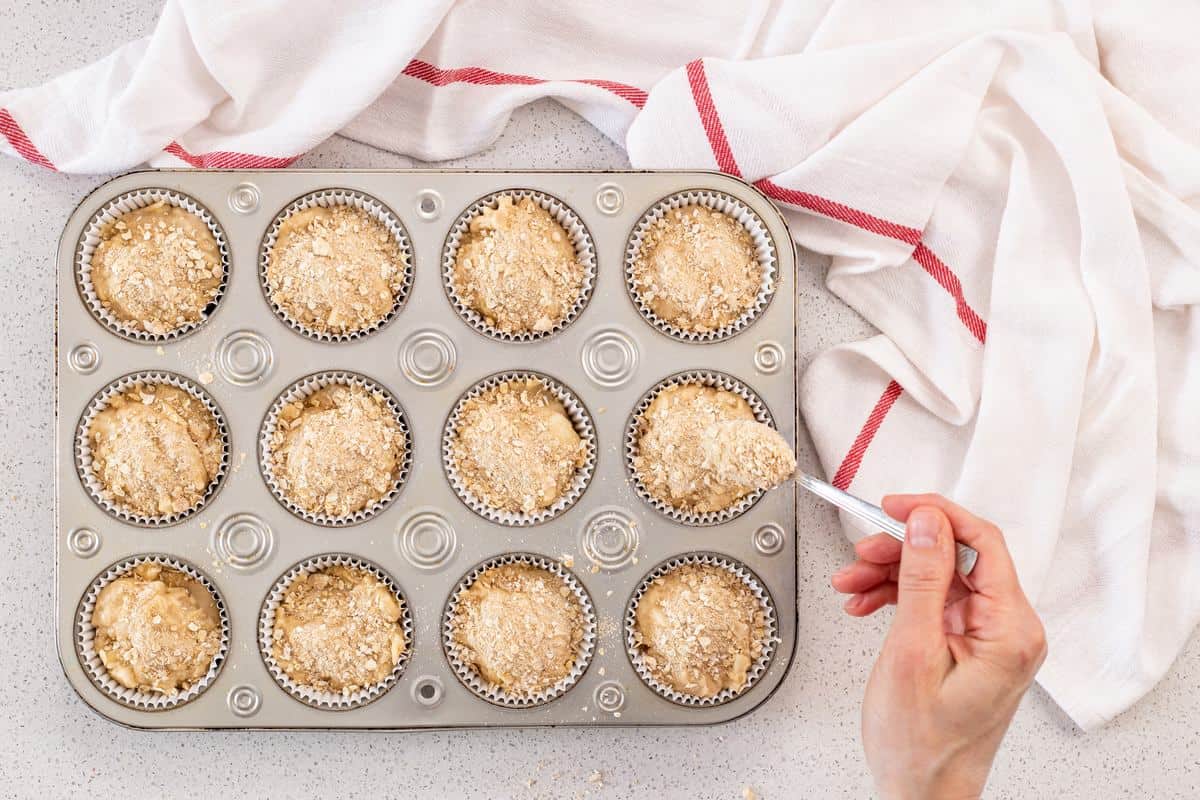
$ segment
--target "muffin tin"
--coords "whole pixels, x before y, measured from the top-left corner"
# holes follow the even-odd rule
[[[56,372],[56,624],[60,661],[70,684],[98,713],[125,725],[152,729],[281,728],[402,729],[545,725],[709,725],[741,716],[763,703],[784,679],[796,644],[796,490],[791,482],[711,519],[694,520],[657,508],[640,495],[627,468],[627,433],[641,402],[655,387],[682,374],[746,388],[793,447],[796,440],[795,253],[782,216],[757,190],[729,176],[710,172],[142,171],[115,178],[86,197],[68,221],[59,246]],[[219,486],[197,511],[162,525],[112,513],[95,502],[80,474],[76,444],[79,426],[97,394],[126,375],[163,372],[200,386],[220,411],[227,431],[228,466]],[[371,513],[337,526],[292,512],[271,493],[260,468],[259,436],[274,401],[295,383],[322,372],[355,376],[381,384],[404,411],[412,459],[399,492]],[[442,646],[447,603],[463,578],[484,562],[507,557],[550,559],[569,571],[590,600],[595,622],[590,662],[570,687],[546,702],[515,707],[483,698],[461,681]],[[320,557],[377,564],[405,598],[411,637],[408,659],[384,691],[351,709],[299,699],[277,683],[260,651],[260,614],[278,580],[299,564]],[[594,460],[583,492],[544,522],[477,513],[457,494],[443,467],[443,432],[456,403],[477,384],[502,372],[544,374],[577,398],[594,434]],[[594,259],[594,284],[568,324],[530,342],[492,336],[457,311],[443,282],[446,246],[465,209],[504,189],[541,194],[569,210],[587,236]],[[411,248],[411,278],[405,300],[377,330],[345,341],[308,336],[274,313],[259,280],[263,247],[281,211],[310,196],[366,198],[393,213]],[[122,334],[93,313],[75,275],[94,219],[118,199],[154,194],[179,194],[215,219],[228,254],[226,286],[207,320],[160,342]],[[227,648],[202,690],[164,708],[126,702],[96,682],[94,659],[84,658],[86,599],[97,581],[111,578],[114,565],[148,557],[188,564],[216,589],[229,623]],[[626,643],[628,609],[647,576],[667,563],[698,558],[729,564],[760,585],[772,611],[774,643],[747,691],[712,703],[679,703],[640,678]],[[627,252],[643,218],[674,196],[714,198],[755,220],[774,269],[774,291],[760,298],[758,316],[717,337],[679,338],[644,315],[626,287]]]

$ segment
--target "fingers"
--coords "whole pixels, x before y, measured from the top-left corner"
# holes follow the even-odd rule
[[[903,544],[886,533],[878,533],[859,540],[855,545],[855,551],[859,558],[879,564],[899,563]]]
[[[912,510],[907,519],[906,533],[897,580],[897,614],[888,640],[901,648],[945,650],[943,614],[954,575],[954,538],[949,519],[940,509],[932,506],[921,506]]]
[[[971,586],[980,593],[996,596],[1011,596],[1022,593],[1015,569],[1002,533],[995,525],[972,514],[956,504],[937,494],[890,495],[883,498],[882,506],[888,514],[904,522],[916,508],[929,506],[939,510],[945,515],[953,529],[955,539],[974,548],[980,554],[977,563],[970,575]]]
[[[897,600],[897,585],[892,582],[885,582],[863,592],[857,593],[848,599],[844,605],[845,611],[852,616],[859,617],[867,616],[889,604],[895,604]]]
[[[893,581],[897,578],[893,571],[896,565],[880,564],[859,560],[833,574],[831,581],[832,585],[838,592],[846,594],[853,594],[866,591],[886,581]]]

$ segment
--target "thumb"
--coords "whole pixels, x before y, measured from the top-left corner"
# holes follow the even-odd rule
[[[897,579],[898,592],[896,616],[893,627],[896,634],[912,645],[944,645],[943,614],[955,567],[954,535],[949,520],[941,510],[930,506],[921,506],[914,509],[907,518],[906,532]]]

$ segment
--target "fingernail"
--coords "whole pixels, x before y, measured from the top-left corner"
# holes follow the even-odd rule
[[[929,509],[916,509],[909,517],[907,521],[907,537],[909,542],[913,547],[926,549],[935,547],[937,543],[937,537],[940,526],[940,521],[938,513]]]
[[[834,572],[832,576],[833,578],[837,578],[842,577],[847,574],[850,570],[850,566],[843,566],[843,567]]]
[[[847,600],[844,604],[844,609],[847,611],[853,611],[862,603],[862,596],[856,594]]]

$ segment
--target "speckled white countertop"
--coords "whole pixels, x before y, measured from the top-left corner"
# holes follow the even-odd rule
[[[0,161],[0,294],[5,308],[0,336],[0,692],[0,797],[216,797],[599,797],[741,798],[745,786],[765,798],[861,798],[872,794],[858,739],[860,696],[887,619],[856,621],[845,618],[827,578],[851,553],[829,510],[801,501],[799,557],[799,644],[792,670],[779,693],[749,717],[712,729],[543,729],[470,731],[458,733],[147,733],[124,729],[101,719],[79,700],[60,673],[53,636],[53,424],[54,254],[61,227],[77,201],[106,177],[68,177],[5,158]],[[996,764],[987,796],[1001,798],[1200,796],[1200,762],[1196,750],[1200,712],[1200,639],[1194,639],[1170,674],[1140,705],[1097,733],[1083,735],[1037,688],[1025,700]],[[122,3],[8,0],[0,27],[0,89],[33,84],[103,56],[117,45],[149,32],[157,15],[157,0],[128,0]],[[449,167],[618,168],[627,165],[622,150],[553,102],[520,109],[495,148]],[[800,281],[802,363],[826,345],[869,335],[871,328],[823,289],[823,261],[807,255]],[[342,139],[333,139],[296,164],[313,168],[417,166],[408,160]],[[602,774],[602,786],[587,780],[595,770]],[[800,458],[814,467],[810,446]]]

